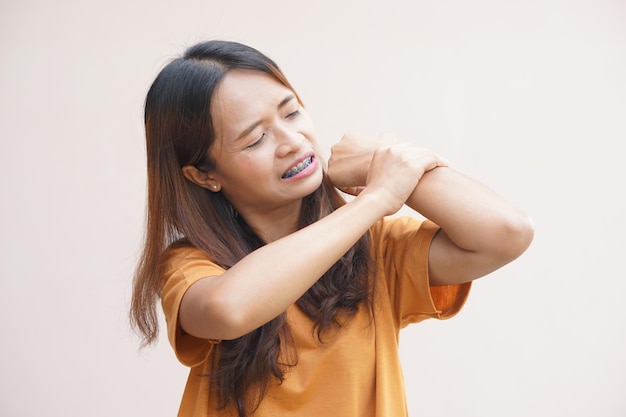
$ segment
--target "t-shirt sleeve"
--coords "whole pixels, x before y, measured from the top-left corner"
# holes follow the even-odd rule
[[[444,319],[451,318],[461,309],[469,293],[472,283],[444,286],[430,286],[428,274],[428,257],[431,240],[441,228],[429,220],[424,221],[408,217],[401,218],[386,218],[378,222],[372,230],[374,247],[379,278],[384,278],[395,322],[398,328],[430,318]]]
[[[196,366],[206,360],[213,346],[220,341],[197,338],[186,333],[181,327],[179,321],[179,310],[182,299],[185,293],[194,283],[203,278],[221,275],[225,270],[210,261],[202,251],[189,247],[184,247],[171,250],[168,257],[163,279],[162,304],[167,326],[168,339],[179,361],[183,364],[190,367]]]

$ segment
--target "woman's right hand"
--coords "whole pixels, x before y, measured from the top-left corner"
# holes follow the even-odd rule
[[[375,150],[367,173],[366,186],[361,194],[375,195],[379,197],[385,211],[385,215],[391,215],[398,211],[405,203],[414,190],[424,173],[437,167],[449,165],[444,159],[432,151],[406,143],[401,143],[388,146],[381,146]]]

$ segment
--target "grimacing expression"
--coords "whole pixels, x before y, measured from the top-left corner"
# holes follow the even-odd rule
[[[217,165],[211,174],[221,190],[237,210],[242,214],[262,210],[271,210],[300,200],[317,189],[322,181],[322,163],[313,124],[306,110],[302,107],[293,91],[269,75],[258,71],[234,69],[230,71],[221,81],[214,94],[212,105],[212,115],[217,139],[209,154]]]

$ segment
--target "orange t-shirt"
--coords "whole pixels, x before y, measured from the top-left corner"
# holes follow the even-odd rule
[[[403,378],[398,353],[399,330],[406,325],[429,318],[447,319],[459,311],[468,295],[471,283],[450,286],[430,287],[428,281],[428,254],[430,243],[438,228],[434,223],[405,217],[381,219],[370,229],[372,255],[375,261],[375,299],[373,311],[363,304],[358,313],[343,326],[326,334],[321,344],[312,331],[313,322],[294,305],[287,309],[287,320],[294,337],[298,358],[297,365],[286,372],[283,384],[270,384],[268,391],[254,416],[286,416],[314,417],[332,415],[347,417],[399,417],[407,415]],[[174,249],[169,260],[162,297],[162,303],[166,318],[169,339],[180,362],[191,368],[179,411],[179,417],[233,416],[226,411],[217,411],[215,393],[211,392],[208,376],[211,363],[208,359],[215,344],[220,342],[195,338],[181,330],[178,320],[179,306],[185,291],[194,283],[203,277],[220,275],[224,270],[208,260],[204,253],[192,247]]]

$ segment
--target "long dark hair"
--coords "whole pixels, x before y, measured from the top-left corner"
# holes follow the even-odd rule
[[[191,245],[205,252],[212,261],[227,269],[264,243],[235,211],[222,193],[214,193],[192,183],[183,176],[182,166],[193,165],[205,172],[216,167],[208,155],[215,138],[210,109],[213,92],[220,81],[232,68],[248,69],[267,73],[293,91],[291,86],[276,64],[254,48],[236,42],[209,41],[192,46],[183,56],[172,61],[159,73],[148,92],[145,104],[145,122],[147,153],[147,217],[144,249],[135,274],[130,316],[132,324],[142,336],[144,346],[154,342],[158,334],[157,304],[161,295],[164,263],[168,248],[182,244]],[[256,410],[266,391],[273,376],[281,383],[285,369],[296,364],[297,354],[284,313],[259,328],[237,339],[220,343],[213,355],[212,383],[218,394],[219,408],[234,407],[241,417]],[[297,301],[298,307],[313,320],[317,339],[322,340],[324,332],[335,326],[341,326],[342,319],[356,313],[360,304],[371,300],[369,240],[366,234]],[[306,227],[346,203],[324,174],[321,187],[303,199],[298,227]],[[278,363],[282,340],[287,363]]]

